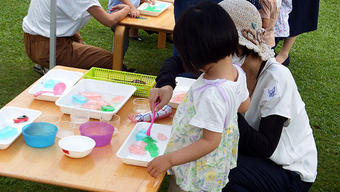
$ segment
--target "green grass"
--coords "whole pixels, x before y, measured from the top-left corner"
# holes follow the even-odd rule
[[[340,94],[340,45],[340,26],[339,19],[340,5],[338,0],[320,1],[320,13],[318,30],[313,32],[304,34],[299,36],[291,52],[291,63],[289,67],[293,74],[298,86],[301,95],[306,104],[306,108],[312,125],[318,150],[318,178],[310,191],[340,191],[340,114],[339,110]],[[27,12],[29,0],[2,0],[0,8],[0,81],[0,108],[6,104],[41,76],[32,71],[33,64],[26,55],[23,42],[23,33],[21,27],[22,20]],[[130,46],[123,63],[136,68],[141,73],[157,75],[162,62],[166,58],[172,55],[172,44],[167,44],[167,49],[157,49],[157,34],[149,35],[142,31],[143,42],[130,41]],[[81,32],[83,38],[86,43],[104,48],[112,51],[112,32],[92,19]],[[0,191],[79,191],[66,188],[3,177],[0,177]],[[160,191],[166,191],[166,184],[163,185]],[[102,5],[106,7],[107,1],[101,0]]]

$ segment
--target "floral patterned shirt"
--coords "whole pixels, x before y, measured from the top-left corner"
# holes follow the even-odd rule
[[[166,153],[178,150],[195,142],[202,137],[203,128],[211,131],[218,132],[222,134],[219,146],[213,151],[197,160],[173,167],[168,172],[175,174],[176,182],[182,190],[189,191],[221,191],[223,187],[227,184],[229,171],[236,166],[239,134],[237,123],[237,111],[240,104],[248,98],[248,93],[244,74],[239,70],[239,79],[235,82],[224,80],[216,80],[212,81],[204,79],[202,74],[192,86],[178,107],[173,122],[173,131],[166,150]],[[205,90],[200,89],[205,86]]]

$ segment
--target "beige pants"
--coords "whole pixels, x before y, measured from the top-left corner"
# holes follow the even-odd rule
[[[113,57],[112,53],[104,49],[97,47],[82,44],[77,42],[71,37],[58,37],[56,40],[56,64],[66,66],[86,69],[90,69],[92,67],[98,67],[112,69]],[[45,67],[49,69],[49,38],[44,37],[39,35],[33,35],[25,33],[24,36],[24,41],[26,52],[28,56],[32,61]]]

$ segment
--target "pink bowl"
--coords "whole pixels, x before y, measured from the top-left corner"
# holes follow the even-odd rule
[[[110,143],[114,131],[114,127],[108,123],[96,121],[90,121],[83,124],[79,126],[80,134],[83,136],[87,136],[95,140],[96,144],[96,146],[94,147],[104,146]]]

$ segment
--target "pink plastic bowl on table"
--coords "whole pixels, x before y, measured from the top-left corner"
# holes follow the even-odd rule
[[[108,123],[96,121],[90,121],[83,124],[79,126],[80,134],[83,136],[87,136],[95,140],[96,144],[96,146],[94,147],[104,146],[110,143],[114,131],[114,127]]]

